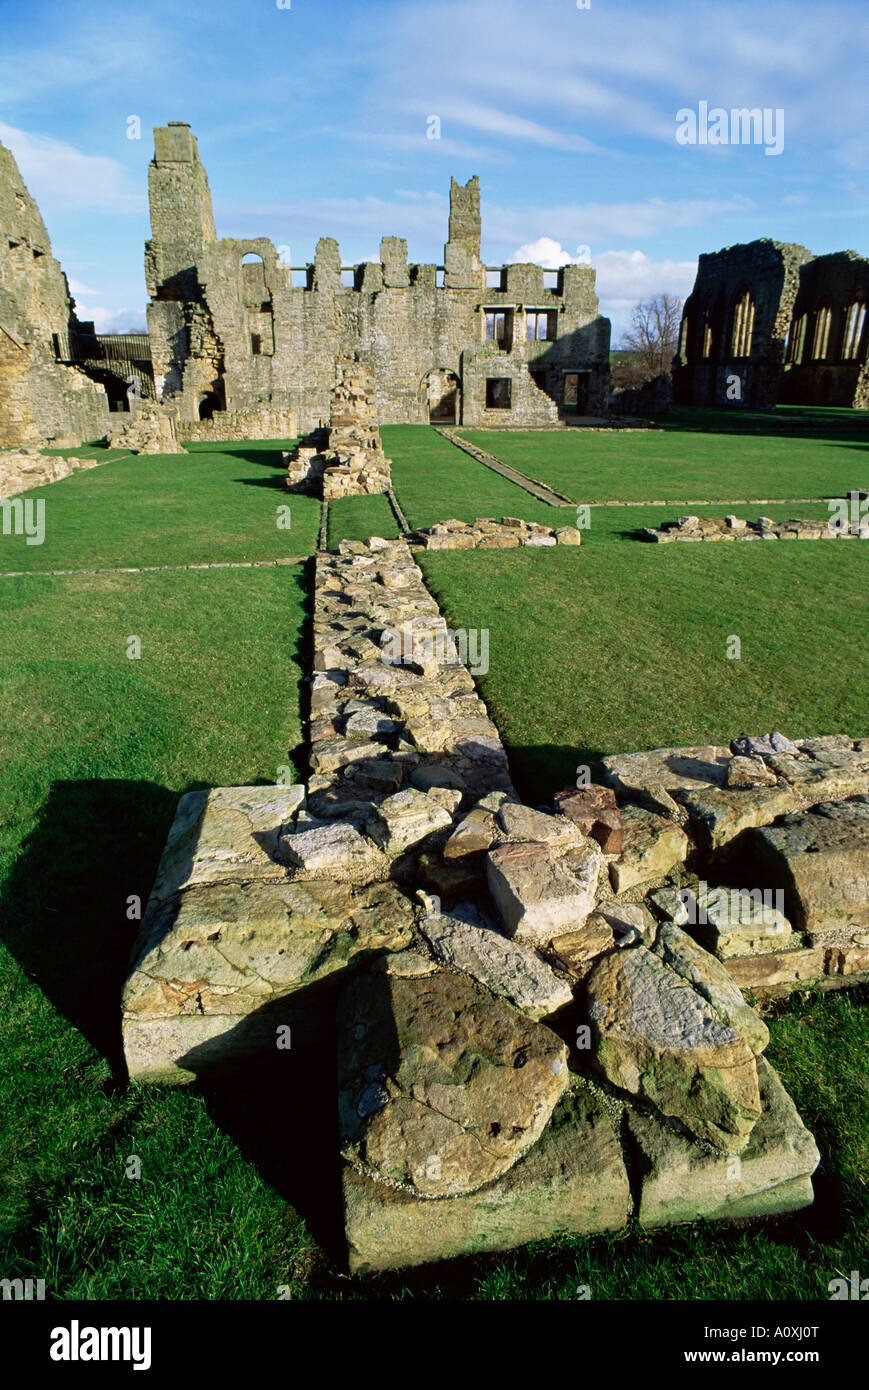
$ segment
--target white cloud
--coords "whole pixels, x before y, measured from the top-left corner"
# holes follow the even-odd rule
[[[596,255],[591,262],[597,271],[596,286],[599,297],[607,312],[630,308],[639,301],[665,292],[684,299],[691,292],[696,274],[697,261],[654,260],[640,250],[627,251],[605,251]]]
[[[84,303],[76,298],[76,317],[83,322],[94,322],[96,333],[147,333],[146,315],[143,309],[111,309],[104,306]]]
[[[10,148],[29,191],[40,205],[51,203],[54,207],[87,208],[102,211],[139,213],[146,208],[144,189],[134,187],[124,166],[112,158],[85,154],[69,143],[0,123],[0,140]]]
[[[573,257],[563,248],[559,242],[550,237],[544,236],[532,242],[523,244],[507,259],[506,264],[521,263],[532,263],[548,269],[557,269],[568,264],[580,263],[581,257]]]

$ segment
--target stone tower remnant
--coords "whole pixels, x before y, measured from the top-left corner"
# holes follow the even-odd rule
[[[390,461],[384,454],[378,426],[373,373],[367,365],[354,358],[339,361],[332,396],[329,430],[317,430],[287,457],[288,463],[287,487],[296,490],[307,490],[321,484],[323,501],[353,495],[368,495],[386,492],[390,486]]]
[[[35,200],[28,192],[11,151],[0,144],[0,401],[0,447],[37,445],[74,446],[105,435],[108,419],[108,400],[105,390],[74,365],[77,354],[76,340],[82,326],[76,317],[65,274],[51,252],[50,240]]]

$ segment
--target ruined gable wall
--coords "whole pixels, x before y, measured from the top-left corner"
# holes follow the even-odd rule
[[[48,440],[64,447],[103,436],[108,422],[108,401],[104,390],[81,372],[57,359],[71,356],[70,337],[77,327],[67,281],[58,261],[51,254],[50,241],[37,206],[25,186],[11,152],[0,144],[0,402],[0,445],[34,444]]]
[[[700,256],[694,288],[685,306],[683,317],[685,352],[678,355],[673,377],[677,400],[698,405],[727,404],[727,377],[734,374],[740,377],[743,406],[767,410],[776,404],[787,332],[799,284],[800,267],[811,259],[811,252],[803,246],[762,239]],[[750,357],[737,358],[732,355],[733,308],[742,288],[748,287],[756,307]],[[707,360],[703,356],[704,325],[708,313],[712,329],[712,350]]]
[[[849,310],[855,299],[869,304],[869,260],[853,251],[845,251],[817,257],[800,268],[799,287],[792,311],[794,322],[803,314],[807,315],[802,363],[785,363],[779,398],[787,402],[828,406],[869,407],[869,365],[867,359],[869,332],[865,324],[856,357],[843,359],[842,354]],[[832,309],[826,354],[820,361],[813,357],[817,309],[826,304]]]

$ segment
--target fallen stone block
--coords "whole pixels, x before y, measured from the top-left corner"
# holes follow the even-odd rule
[[[367,827],[372,838],[389,856],[396,856],[423,842],[439,831],[452,825],[452,817],[449,811],[435,802],[426,794],[415,788],[409,788],[390,796],[373,809]]]
[[[763,1020],[745,1001],[729,970],[718,960],[673,923],[663,923],[659,929],[652,949],[670,969],[687,981],[712,1007],[721,1019],[742,1035],[755,1055],[762,1053],[769,1043],[769,1032]]]
[[[689,814],[701,847],[708,852],[719,850],[744,831],[762,825],[767,825],[793,808],[794,798],[789,786],[780,785],[775,787],[711,788],[702,792],[688,792],[683,794],[682,801]]]
[[[760,1112],[756,1064],[753,1053],[742,1035],[720,1018],[709,1002],[647,947],[637,946],[605,956],[595,967],[586,981],[588,1013],[592,1028],[592,1065],[612,1084],[653,1104],[663,1115],[680,1120],[695,1136],[729,1153],[743,1150]]]
[[[580,928],[594,907],[594,894],[580,884],[552,855],[548,846],[535,843],[509,843],[489,851],[487,858],[487,881],[503,922],[506,935],[542,946],[555,936]]]
[[[485,1252],[511,1249],[532,1241],[562,1234],[591,1235],[625,1226],[630,1208],[629,1185],[621,1149],[605,1107],[595,1093],[575,1080],[557,1105],[539,1141],[503,1177],[471,1194],[426,1202],[359,1174],[349,1163],[343,1170],[344,1217],[350,1270],[355,1273],[402,1267]]]
[[[650,1228],[701,1219],[730,1219],[773,1216],[801,1209],[814,1201],[811,1177],[820,1159],[818,1149],[774,1069],[761,1057],[757,1063],[761,1112],[742,1154],[717,1155],[685,1138],[652,1116],[629,1107],[626,1117],[629,1134],[636,1148],[641,1185],[638,1218],[641,1227]]]
[[[466,973],[497,996],[503,997],[535,1021],[545,1018],[572,1001],[573,995],[570,983],[542,961],[535,952],[516,941],[509,941],[494,930],[448,915],[428,918],[421,924],[421,930],[431,946],[437,961]]]
[[[360,1172],[421,1198],[441,1198],[471,1192],[500,1177],[538,1140],[567,1082],[567,1047],[554,1033],[492,996],[472,980],[447,970],[420,979],[371,973],[349,983],[339,1006],[339,1123],[342,1155]]]
[[[333,879],[349,883],[368,883],[388,876],[389,862],[352,824],[338,822],[307,830],[301,829],[281,837],[280,849],[293,879]]]
[[[869,928],[869,798],[861,797],[851,800],[820,805],[812,812],[787,816],[781,824],[752,831],[751,852],[757,864],[758,879],[774,889],[782,889],[788,914],[800,929],[815,931],[838,927]]]
[[[727,764],[731,756],[729,748],[713,745],[678,748],[665,748],[629,754],[612,755],[601,761],[601,778],[621,797],[633,800],[638,792],[658,786],[670,793],[724,785]]]
[[[608,867],[613,893],[620,894],[635,886],[665,876],[678,864],[686,859],[688,848],[688,838],[679,826],[657,814],[635,805],[628,805],[622,808],[623,846],[620,858]]]

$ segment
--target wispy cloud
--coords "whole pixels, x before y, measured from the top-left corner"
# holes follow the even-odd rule
[[[125,167],[118,161],[106,156],[85,154],[70,143],[0,123],[0,140],[11,149],[28,189],[38,202],[51,201],[55,206],[72,207],[115,212],[139,213],[147,206],[144,189],[135,187]]]

